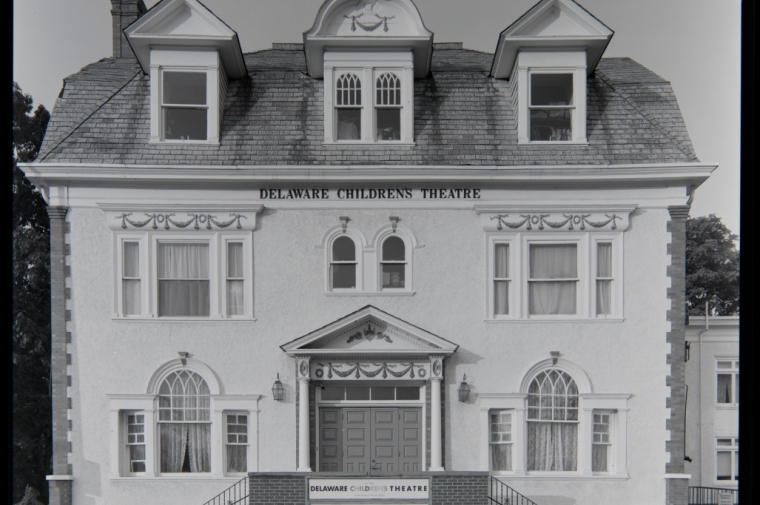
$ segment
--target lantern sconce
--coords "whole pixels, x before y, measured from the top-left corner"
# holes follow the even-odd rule
[[[556,365],[560,356],[560,352],[558,351],[552,351],[551,350],[550,355],[552,359],[552,364],[555,365]]]
[[[463,375],[463,379],[458,390],[459,400],[461,402],[466,403],[469,397],[470,389],[466,381],[466,375]]]
[[[390,216],[389,219],[391,221],[392,231],[394,234],[396,231],[398,222],[400,219],[399,217],[395,216]]]
[[[340,216],[339,219],[341,222],[342,232],[345,233],[347,228],[347,224],[350,219],[349,217],[345,216]]]
[[[180,351],[181,352],[178,352],[183,367],[186,366],[186,362],[189,355],[189,353]]]
[[[282,384],[279,379],[279,373],[277,373],[277,378],[272,388],[273,397],[275,401],[282,401],[284,389]]]

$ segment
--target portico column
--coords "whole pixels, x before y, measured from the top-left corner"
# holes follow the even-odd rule
[[[441,453],[441,430],[442,426],[441,417],[441,385],[442,377],[432,377],[431,380],[431,445],[431,458],[430,471],[443,471]]]
[[[309,372],[309,359],[300,359],[297,366],[297,371],[299,390],[298,420],[299,424],[298,430],[299,434],[298,445],[298,471],[311,472],[310,461],[310,437],[309,414],[309,383],[310,379]]]

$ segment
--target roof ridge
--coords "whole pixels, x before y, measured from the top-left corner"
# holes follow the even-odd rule
[[[46,158],[67,139],[86,121],[91,117],[116,95],[130,83],[133,79],[143,71],[139,69],[120,86],[102,100],[84,117],[73,127],[70,130],[67,134],[63,136],[50,148],[40,157],[39,162],[42,162]]]
[[[663,126],[658,119],[650,115],[649,113],[638,106],[633,98],[626,92],[617,88],[613,83],[613,79],[602,70],[597,67],[595,70],[596,75],[608,86],[616,93],[622,97],[627,103],[646,119],[656,128],[685,155],[692,157],[696,159],[696,154],[693,150],[683,145],[680,140],[673,135],[668,129]],[[669,84],[668,80],[664,82]]]

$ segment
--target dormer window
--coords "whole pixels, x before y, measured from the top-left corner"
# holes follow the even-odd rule
[[[361,80],[354,74],[348,73],[340,76],[337,81],[336,86],[336,115],[337,127],[336,136],[337,140],[359,140],[363,137],[361,136],[362,116],[362,97]]]
[[[573,109],[573,75],[569,73],[530,73],[530,141],[573,141],[572,125]]]
[[[207,140],[208,136],[207,76],[206,72],[163,71],[162,76],[162,132],[164,140]]]
[[[399,79],[394,73],[383,73],[376,81],[376,139],[379,141],[397,141],[401,139],[401,84]]]

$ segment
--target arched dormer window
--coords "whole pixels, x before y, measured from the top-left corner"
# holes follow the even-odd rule
[[[357,285],[357,255],[355,242],[349,236],[340,236],[332,242],[331,250],[330,269],[330,286],[332,290],[341,289],[356,289]]]
[[[179,370],[170,373],[163,380],[159,388],[159,422],[160,472],[165,473],[198,473],[211,471],[211,424],[210,391],[206,381],[198,374],[189,370]]]
[[[336,140],[361,140],[362,108],[362,96],[361,81],[355,74],[342,74],[337,80],[336,85],[336,121],[337,125],[336,132]]]
[[[528,391],[528,410],[527,471],[576,471],[577,467],[579,408],[579,390],[574,380],[567,372],[553,368],[538,373],[531,382]]]
[[[406,245],[402,239],[397,236],[390,236],[382,242],[381,263],[382,289],[390,288],[401,289],[405,288],[406,282],[406,269],[407,265],[406,256]]]
[[[376,119],[376,139],[383,141],[401,140],[401,83],[398,77],[392,73],[388,72],[379,76],[376,81],[376,101],[375,105],[376,109],[375,113]]]

